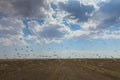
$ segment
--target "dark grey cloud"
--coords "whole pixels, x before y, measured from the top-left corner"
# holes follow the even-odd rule
[[[49,6],[46,0],[16,0],[16,1],[12,3],[14,8],[17,12],[17,14],[19,14],[23,16],[24,17],[29,17],[27,18],[31,17],[35,17],[38,18],[36,17],[44,18],[46,16],[46,12],[44,11],[49,10]]]
[[[103,19],[97,27],[99,29],[104,29],[109,28],[114,25],[120,23],[120,0],[110,0],[110,1],[106,3],[102,3],[100,6],[100,8],[98,12],[94,14],[96,14],[96,15],[100,13],[102,14],[95,17],[102,18],[103,18]]]
[[[25,18],[44,18],[48,15],[47,11],[48,13],[50,9],[49,4],[47,0],[1,0],[0,3],[0,12],[4,13],[4,15],[8,16],[6,17],[10,17]]]
[[[114,25],[119,23],[119,21],[118,17],[109,17],[111,18],[104,19],[97,27],[97,29],[108,29],[112,27],[110,26],[114,26]]]
[[[68,17],[67,15],[66,18],[70,18],[72,15],[75,19],[79,19],[77,20],[81,22],[87,21],[90,16],[90,14],[94,11],[94,7],[92,5],[88,5],[80,4],[80,1],[74,0],[69,0],[67,3],[59,2],[59,7],[63,10],[69,13]]]
[[[52,40],[57,40],[55,41],[59,40],[58,41],[63,39],[67,37],[65,36],[68,35],[70,30],[68,27],[63,24],[57,23],[49,23],[49,22],[45,24],[40,25],[37,21],[31,21],[27,24],[29,25],[29,30],[33,33],[32,36],[37,36],[38,40],[43,41],[44,41],[44,39],[48,41],[48,42],[52,42]]]
[[[112,15],[115,16],[113,15],[119,16],[120,14],[120,7],[119,9],[120,5],[120,0],[110,0],[109,2],[101,4],[100,11],[105,13],[106,14]]]
[[[48,26],[44,27],[40,33],[39,32],[40,37],[43,37],[51,40],[51,39],[55,38],[56,39],[63,38],[65,36],[66,32],[64,30],[65,28],[61,25],[55,24],[51,24]],[[62,28],[64,28],[62,32],[61,30],[59,30]]]

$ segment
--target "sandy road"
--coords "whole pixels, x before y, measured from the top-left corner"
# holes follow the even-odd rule
[[[63,63],[59,63],[61,64],[57,66],[55,70],[51,73],[50,78],[49,76],[47,80],[55,80],[56,77],[60,71],[60,70],[64,64],[64,62],[61,62]]]
[[[66,61],[62,62],[61,63],[57,68],[56,66],[55,72],[54,70],[50,77],[49,76],[47,80],[113,80],[113,79],[114,78],[111,78],[105,75],[92,71],[88,69],[85,69],[78,64],[77,63],[73,63]],[[115,80],[116,80],[118,79],[114,79]]]

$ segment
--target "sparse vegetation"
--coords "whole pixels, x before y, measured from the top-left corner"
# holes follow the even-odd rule
[[[0,60],[0,80],[81,80],[79,79],[86,80],[119,80],[120,78],[120,68],[119,70],[120,64],[119,65],[120,60],[118,59],[116,59],[116,61],[112,59],[61,59],[47,59],[49,60],[36,59],[22,60],[24,59],[17,60],[13,59],[15,60]],[[86,61],[87,60],[87,64]]]

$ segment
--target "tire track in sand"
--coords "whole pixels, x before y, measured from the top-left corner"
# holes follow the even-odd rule
[[[55,80],[55,79],[60,71],[61,67],[65,64],[65,62],[61,62],[61,64],[56,67],[56,68],[50,76],[50,78],[49,76],[47,80]]]

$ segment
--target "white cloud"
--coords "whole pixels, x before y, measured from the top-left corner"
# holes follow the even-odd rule
[[[118,2],[112,3],[112,1],[106,0],[89,0],[89,3],[88,0],[78,0],[73,2],[70,0],[34,0],[36,1],[30,0],[10,0],[12,1],[6,0],[1,0],[0,3],[0,14],[1,12],[4,14],[3,18],[0,18],[0,43],[4,43],[6,45],[17,44],[19,43],[26,44],[26,43],[23,36],[24,36],[23,29],[25,26],[22,21],[21,18],[25,18],[23,19],[29,18],[30,22],[28,23],[28,27],[32,34],[25,37],[25,40],[32,40],[36,42],[37,43],[46,42],[44,43],[57,42],[59,43],[65,39],[83,39],[81,38],[88,39],[99,39],[97,38],[106,39],[113,38],[118,39],[119,37],[118,32],[115,32],[111,34],[109,34],[111,26],[119,22],[119,11],[113,9],[120,5],[114,5]],[[79,25],[81,29],[74,31],[70,30],[69,25],[73,23]],[[112,13],[108,13],[109,11],[109,9],[107,13],[104,7],[109,6],[109,4],[113,4],[114,8],[111,9]],[[55,11],[51,9],[50,4],[51,2],[56,4],[57,8],[57,10]],[[43,24],[38,24],[40,23],[36,20],[33,20],[34,17],[36,19],[41,18],[39,19],[44,18],[44,20],[45,20]],[[65,20],[66,21],[68,25],[65,25],[63,20]],[[102,2],[106,2],[102,6],[100,5]],[[118,18],[115,17],[115,14],[117,14]],[[106,30],[108,30],[108,33],[105,33]],[[55,18],[52,17],[54,14]],[[6,44],[5,43],[5,41],[7,41]],[[19,39],[21,38],[22,40]]]
[[[36,36],[29,35],[24,38],[27,40],[34,40],[38,37]]]
[[[23,35],[24,37],[23,28],[25,27],[22,21],[17,19],[6,18],[2,18],[1,20],[0,18],[0,43],[4,45],[14,45],[12,44],[16,45],[20,45],[24,44],[25,46],[26,42],[24,40]]]
[[[95,10],[93,14],[88,20],[88,21],[81,23],[83,24],[78,24],[80,25],[82,29],[77,31],[77,34],[75,31],[75,35],[76,33],[78,37],[78,39],[84,38],[89,39],[99,39],[97,38],[102,39],[118,39],[120,38],[118,34],[115,34],[119,32],[117,32],[117,28],[116,25],[119,24],[119,12],[120,12],[117,8],[119,7],[120,1],[118,0],[114,1],[110,0],[98,0],[97,5],[100,8],[96,10]],[[80,32],[82,31],[81,30],[86,32],[84,33],[88,33],[90,34],[86,34],[81,35],[82,33]],[[89,4],[87,1],[86,3],[82,3],[87,5]],[[103,2],[103,4],[99,4],[102,2]],[[84,0],[84,2],[86,1],[88,0]],[[116,31],[112,31],[112,29],[114,30]]]
[[[96,27],[99,23],[99,22],[91,20],[88,20],[88,22],[83,23],[82,26],[83,29],[88,29],[92,28],[95,29]]]
[[[96,34],[93,38],[94,39],[120,39],[120,30],[114,31],[110,33],[110,32],[111,31],[108,30],[104,31],[104,32],[100,34]]]
[[[55,22],[52,21],[51,23],[51,21],[41,25],[37,22],[36,21],[32,21],[30,22],[29,23],[30,27],[29,27],[32,32],[33,32],[33,36],[36,36],[38,40],[36,41],[39,42],[47,42],[45,43],[53,42],[57,42],[58,41],[59,42],[66,38],[69,33],[70,33],[70,29],[66,26],[65,25],[58,22],[53,21]],[[35,29],[36,28],[38,29]]]

